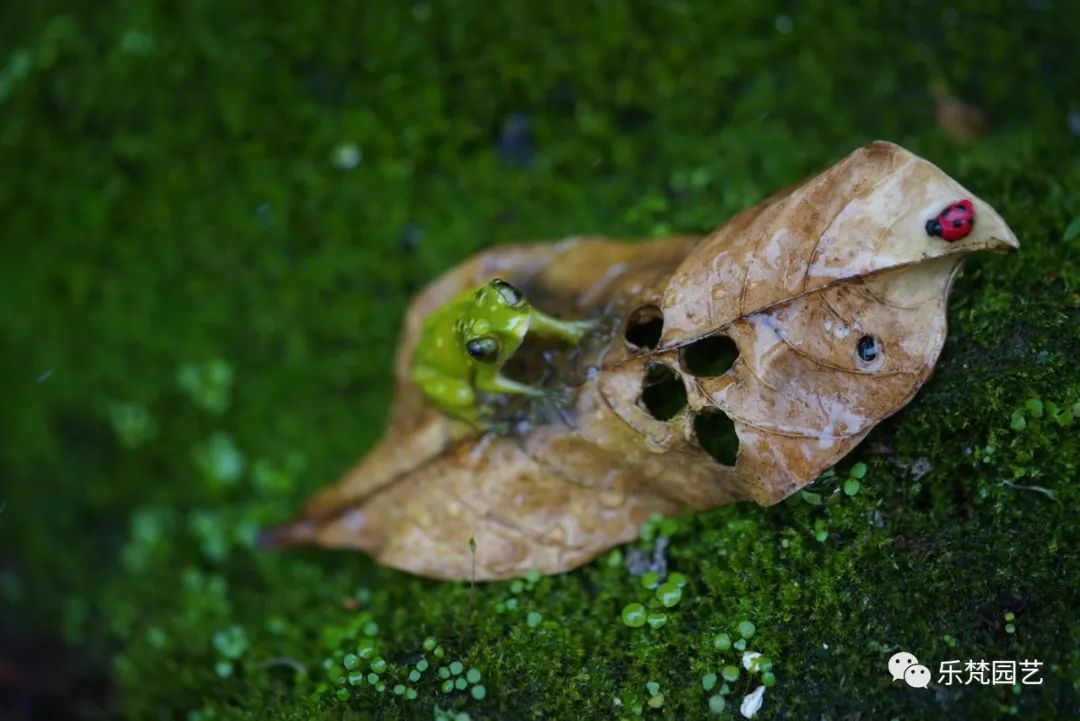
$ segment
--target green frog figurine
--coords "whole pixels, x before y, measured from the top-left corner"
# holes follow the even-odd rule
[[[478,428],[485,429],[493,408],[478,402],[476,390],[491,394],[516,394],[537,397],[548,395],[544,390],[503,377],[499,371],[521,345],[527,333],[533,332],[540,336],[576,345],[595,324],[591,321],[560,321],[533,307],[519,289],[499,278],[483,286],[464,292],[437,309],[425,319],[414,356],[411,378],[441,410]]]

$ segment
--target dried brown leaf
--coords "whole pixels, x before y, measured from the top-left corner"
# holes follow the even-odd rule
[[[736,216],[704,239],[681,237],[629,244],[602,238],[575,238],[552,244],[502,247],[480,254],[441,277],[416,297],[407,314],[396,360],[397,385],[391,422],[382,441],[338,482],[311,498],[297,520],[268,534],[276,545],[310,544],[361,549],[385,564],[436,578],[465,579],[473,572],[469,538],[476,538],[476,579],[506,578],[536,568],[548,574],[569,570],[638,535],[642,523],[654,513],[669,515],[744,500],[770,505],[795,492],[854,448],[877,423],[906,405],[929,376],[945,340],[947,295],[963,258],[971,251],[1016,249],[1017,239],[996,212],[930,163],[893,144],[878,142],[856,151],[832,167]],[[469,426],[438,413],[409,379],[411,359],[424,317],[458,293],[498,276],[521,287],[538,307],[557,316],[602,318],[602,329],[574,349],[520,348],[520,371],[527,374],[547,365],[547,384],[570,390],[566,409],[515,398],[500,408],[503,432],[477,435]],[[927,221],[962,198],[972,200],[976,221],[968,236],[950,242],[927,232]],[[650,406],[648,393],[659,393],[657,365],[669,369],[668,401],[686,395],[685,406],[670,417]],[[714,459],[710,428],[720,428],[721,443],[739,444],[732,464]],[[731,367],[708,368],[727,348],[739,352]]]

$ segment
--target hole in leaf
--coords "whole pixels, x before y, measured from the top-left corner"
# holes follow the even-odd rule
[[[644,407],[655,419],[663,421],[669,420],[678,414],[687,404],[687,394],[684,384],[676,372],[667,365],[655,363],[648,366],[643,382],[641,402]]]
[[[697,377],[713,377],[722,375],[728,371],[738,357],[738,349],[734,341],[726,335],[716,335],[703,338],[682,348],[681,353],[681,363],[686,370]]]
[[[694,419],[694,430],[700,445],[707,453],[723,465],[730,466],[735,466],[739,445],[739,441],[733,421],[722,411],[717,409],[711,409],[698,414]]]
[[[871,363],[878,358],[881,352],[880,344],[877,338],[867,335],[859,338],[856,349],[859,359],[865,363]]]
[[[655,349],[659,343],[663,327],[663,316],[661,310],[653,304],[637,308],[629,317],[625,334],[626,341],[632,346],[639,349]]]

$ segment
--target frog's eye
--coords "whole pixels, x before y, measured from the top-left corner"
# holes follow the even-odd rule
[[[479,337],[467,341],[465,345],[466,350],[471,357],[479,362],[488,364],[493,363],[497,360],[499,348],[499,343],[496,338],[489,336]]]
[[[524,304],[525,300],[524,294],[517,288],[509,283],[500,279],[494,279],[491,284],[498,292],[506,303],[513,307],[518,307]]]

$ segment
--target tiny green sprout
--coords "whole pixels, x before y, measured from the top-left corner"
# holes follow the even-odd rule
[[[405,698],[408,700],[415,700],[418,695],[416,689],[412,688],[406,688]]]
[[[247,467],[247,459],[229,435],[219,431],[193,448],[191,454],[194,462],[205,478],[219,488],[232,485],[241,479]]]
[[[370,666],[371,670],[377,673],[382,673],[386,670],[387,666],[387,662],[381,657],[375,657],[371,662]]]
[[[367,637],[375,637],[378,633],[379,627],[377,623],[373,621],[370,621],[364,625],[363,632]]]
[[[655,539],[658,522],[662,519],[662,515],[658,513],[653,513],[642,525],[640,531],[640,536],[641,540],[650,543]]]
[[[418,670],[414,669],[410,671],[408,676],[409,680],[414,683],[420,680],[422,674]]]
[[[227,660],[220,660],[215,665],[215,673],[222,678],[226,678],[232,675],[233,671],[233,664]]]
[[[1014,624],[1010,623],[1008,623],[1005,627],[1006,633],[1010,634],[1014,634],[1016,629]]]
[[[523,582],[519,579],[515,579],[510,586],[510,592],[513,594],[520,594],[524,590],[524,586]]]
[[[623,555],[621,549],[616,548],[608,554],[606,559],[608,567],[615,568],[620,567],[623,562]]]
[[[385,692],[386,688],[386,687],[385,683],[381,682],[380,682],[375,685],[375,690],[380,693],[381,693]]]
[[[442,692],[447,694],[453,692],[454,688],[454,680],[445,680],[441,686]]]
[[[539,582],[542,576],[541,572],[536,568],[530,570],[526,573],[525,580],[528,584],[534,585]]]
[[[121,444],[128,448],[135,448],[152,439],[157,433],[158,426],[155,420],[146,407],[141,404],[133,402],[113,402],[108,409],[109,421]],[[202,460],[197,457],[197,461]]]
[[[467,681],[464,677],[460,677],[455,680],[454,685],[457,690],[464,690],[468,685]]]
[[[469,547],[471,553],[475,554],[477,546],[476,542],[474,537],[469,537]]]
[[[470,716],[465,712],[460,712],[454,717],[454,721],[470,721]]]
[[[429,652],[434,650],[437,644],[436,639],[430,636],[424,639],[422,646],[424,650]]]
[[[653,680],[651,680],[646,683],[646,689],[650,695],[656,695],[660,690],[660,684]]]
[[[393,694],[400,696],[404,694],[406,689],[403,684],[396,684],[393,688]]]
[[[1027,425],[1026,419],[1022,411],[1017,410],[1012,413],[1010,421],[1010,427],[1016,431],[1022,431],[1026,429]]]
[[[464,669],[463,664],[459,661],[455,660],[450,664],[449,669],[450,673],[455,676],[460,675]]]
[[[713,642],[714,648],[723,651],[729,650],[731,648],[732,644],[730,637],[727,633],[719,633],[714,638]]]
[[[537,627],[542,622],[543,618],[541,614],[537,612],[533,611],[528,613],[526,620],[528,627],[533,628]]]
[[[348,683],[353,686],[359,686],[364,682],[365,678],[363,673],[358,671],[354,671],[348,675]]]
[[[1080,236],[1080,215],[1071,221],[1066,227],[1062,236],[1064,242],[1068,243]]]
[[[442,646],[439,645],[434,648],[433,655],[437,658],[444,658],[445,652]]]
[[[367,659],[374,655],[374,647],[370,645],[362,645],[357,649],[357,654],[360,659]]]
[[[825,542],[828,538],[828,534],[827,525],[824,519],[818,518],[814,524],[814,537],[819,542]]]
[[[669,537],[674,535],[677,533],[679,526],[678,521],[674,518],[666,518],[666,517],[659,520],[658,528],[660,535]]]
[[[357,667],[359,663],[359,659],[357,655],[350,653],[344,656],[343,660],[343,664],[346,669],[351,670]]]
[[[276,615],[269,618],[266,623],[266,629],[271,633],[275,635],[282,635],[288,631],[289,625],[286,619],[281,616]]]
[[[507,610],[513,611],[518,609],[519,604],[517,598],[510,598],[505,602],[505,606]]]
[[[374,672],[370,672],[366,677],[369,684],[373,686],[379,682],[379,675]]]
[[[763,656],[759,656],[755,661],[757,670],[762,672],[771,671],[773,667],[773,662],[769,657]]]
[[[673,583],[680,588],[686,587],[688,580],[684,573],[674,572],[668,576],[668,582]]]
[[[625,606],[622,611],[622,619],[625,625],[632,628],[642,627],[646,622],[646,614],[643,605],[639,603],[632,603]]]
[[[1042,418],[1044,411],[1044,404],[1039,398],[1029,398],[1025,403],[1026,410],[1035,418]]]
[[[854,478],[850,478],[845,480],[842,486],[844,493],[848,496],[853,496],[857,494],[861,487],[860,481]]]
[[[668,581],[661,585],[656,591],[656,597],[664,607],[670,608],[676,606],[680,601],[682,597],[682,591],[680,586]]]
[[[717,676],[715,673],[709,672],[702,677],[701,681],[703,689],[707,692],[712,690],[715,686],[717,681]]]
[[[163,648],[168,643],[168,638],[165,632],[160,627],[154,626],[147,630],[147,640],[154,648],[159,649]],[[0,511],[2,511],[2,504],[0,504]]]
[[[342,701],[346,701],[350,698],[350,694],[347,688],[341,687],[336,690],[335,694],[338,699]]]
[[[648,699],[647,704],[650,708],[659,708],[663,706],[665,699],[664,694],[659,693],[652,696]]]
[[[479,701],[484,699],[486,695],[486,689],[484,685],[479,684],[472,687],[471,692],[472,697],[476,700]]]
[[[712,695],[708,701],[709,710],[714,714],[720,714],[724,711],[726,704],[724,697],[720,695]]]
[[[448,679],[451,675],[448,667],[444,666],[440,666],[438,669],[438,674],[440,678],[444,679]]]
[[[654,571],[648,571],[641,576],[640,583],[643,588],[650,590],[656,589],[660,584],[660,578],[658,573]]]
[[[244,627],[233,625],[224,630],[215,633],[212,638],[212,644],[222,657],[235,661],[240,658],[246,653],[249,645]]]
[[[761,683],[766,687],[770,687],[774,686],[776,682],[776,678],[774,674],[770,671],[764,671],[761,675]]]
[[[416,670],[422,673],[428,669],[429,665],[428,661],[424,658],[421,658],[415,665]]]
[[[853,465],[849,472],[849,477],[860,480],[864,478],[867,472],[867,464],[860,462]]]
[[[659,612],[649,612],[647,616],[647,622],[650,627],[654,629],[660,628],[666,624],[668,620],[668,618],[666,614]]]
[[[746,639],[741,638],[735,641],[733,645],[735,649],[741,652],[745,650],[747,644]]]
[[[1055,403],[1051,401],[1046,401],[1045,406],[1046,416],[1052,420],[1058,425],[1062,427],[1068,427],[1075,421],[1073,410],[1068,408],[1061,408]]]
[[[800,496],[804,501],[813,506],[818,506],[822,505],[822,499],[820,494],[804,490],[800,492]]]
[[[740,673],[738,668],[732,665],[728,665],[723,667],[721,674],[724,679],[729,682],[733,682],[738,679]]]
[[[480,670],[474,667],[469,669],[466,674],[466,678],[470,684],[474,684],[478,683],[482,677]]]
[[[756,626],[749,620],[744,620],[739,623],[737,629],[739,633],[742,637],[747,639],[753,636],[756,630]]]

